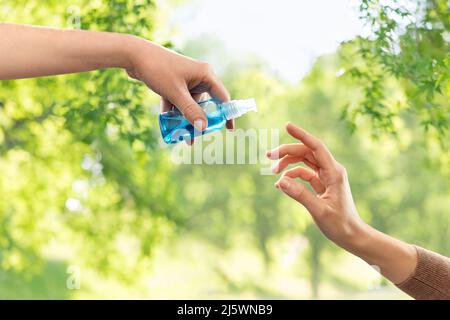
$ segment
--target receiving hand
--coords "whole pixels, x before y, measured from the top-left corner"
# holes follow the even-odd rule
[[[280,179],[276,182],[275,186],[300,203],[307,209],[322,232],[331,240],[341,246],[346,247],[352,242],[357,232],[364,223],[360,219],[353,200],[345,168],[337,162],[324,144],[318,139],[295,125],[288,123],[286,127],[288,133],[303,143],[284,144],[266,153],[271,160],[278,160],[273,169],[273,173],[281,173],[288,165],[296,163],[305,163],[309,168],[299,166],[284,172]],[[310,191],[306,186],[296,181],[296,177],[308,182],[314,191]]]

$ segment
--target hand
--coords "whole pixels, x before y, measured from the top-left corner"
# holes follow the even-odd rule
[[[289,123],[286,128],[289,134],[303,143],[286,144],[267,152],[267,156],[271,159],[280,159],[273,168],[274,174],[282,171],[290,164],[302,162],[310,168],[298,167],[285,171],[280,179],[274,185],[292,198],[299,202],[307,209],[322,232],[331,240],[346,250],[358,256],[373,266],[377,266],[383,275],[394,283],[400,283],[409,277],[415,269],[418,261],[415,247],[385,234],[364,223],[358,214],[352,196],[346,170],[343,166],[336,161],[328,149],[321,141],[304,130]],[[296,181],[296,177],[310,184],[314,192],[309,191],[304,185]]]
[[[204,130],[207,125],[207,119],[204,112],[197,103],[203,93],[208,93],[213,97],[223,102],[231,100],[229,94],[224,86],[214,73],[208,64],[184,56],[152,43],[138,38],[133,38],[135,44],[129,47],[131,65],[127,68],[128,74],[132,77],[145,82],[147,86],[162,97],[161,112],[169,111],[176,106],[191,123],[199,130]],[[226,125],[228,129],[233,129],[234,125],[233,120],[228,120]]]
[[[331,240],[340,246],[347,247],[353,240],[364,223],[360,218],[354,204],[345,168],[335,160],[325,145],[318,139],[308,133],[304,130],[289,123],[286,127],[289,134],[304,143],[284,144],[266,154],[271,160],[280,159],[273,168],[274,174],[282,171],[290,164],[302,162],[310,168],[299,166],[284,172],[280,179],[276,182],[275,186],[294,199],[301,203],[307,209],[322,232]],[[293,179],[298,178],[310,184],[315,193],[311,192],[302,184]]]
[[[134,36],[107,32],[95,32],[80,30],[61,30],[52,28],[0,23],[0,79],[15,79],[90,71],[105,68],[121,68],[126,69],[129,75],[146,83],[149,88],[162,96],[162,111],[167,111],[176,106],[192,124],[200,130],[206,129],[207,120],[203,111],[194,99],[199,99],[201,94],[207,92],[213,97],[224,102],[230,99],[228,92],[220,81],[214,74],[208,64],[188,58],[145,40]],[[227,128],[233,129],[233,121],[227,121]]]

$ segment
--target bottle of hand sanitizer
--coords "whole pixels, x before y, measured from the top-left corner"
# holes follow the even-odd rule
[[[177,108],[167,112],[163,113],[159,115],[159,122],[162,136],[164,141],[168,144],[172,144],[187,139],[191,139],[197,136],[203,135],[220,129],[224,127],[227,120],[235,119],[250,111],[257,111],[255,99],[238,100],[222,103],[214,99],[210,99],[198,103],[203,109],[206,115],[208,122],[207,128],[203,131],[198,130],[192,126]]]

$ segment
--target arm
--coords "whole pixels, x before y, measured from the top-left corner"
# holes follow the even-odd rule
[[[280,179],[276,182],[275,186],[292,198],[304,205],[322,232],[331,240],[344,249],[358,256],[371,265],[378,267],[383,275],[407,293],[418,298],[437,298],[450,299],[450,259],[438,255],[391,237],[367,225],[359,216],[353,200],[345,168],[335,160],[330,152],[322,142],[302,129],[288,123],[287,128],[288,133],[304,144],[285,144],[267,153],[268,157],[278,161],[274,167],[274,172],[278,173],[284,170],[289,164],[302,162],[311,168],[298,167],[285,171]],[[299,178],[310,183],[316,194],[312,193],[302,184],[293,179]],[[407,284],[416,278],[415,285]],[[427,275],[423,275],[424,269],[428,271]],[[433,272],[434,267],[439,268]]]
[[[142,81],[151,89],[162,96],[162,111],[166,111],[175,106],[179,108],[191,123],[202,129],[206,127],[207,119],[195,100],[204,92],[208,92],[214,97],[224,101],[229,100],[229,95],[226,89],[207,64],[178,54],[148,41],[134,36],[114,33],[82,31],[78,30],[63,30],[40,27],[0,23],[0,80],[45,76],[89,71],[104,68],[123,68],[133,77]],[[226,124],[230,130],[234,125],[231,121]]]

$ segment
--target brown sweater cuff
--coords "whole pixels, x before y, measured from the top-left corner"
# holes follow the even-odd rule
[[[400,289],[415,299],[424,300],[450,300],[450,259],[420,247],[415,246],[417,252],[418,260],[416,268],[412,275],[402,283],[395,285]]]

